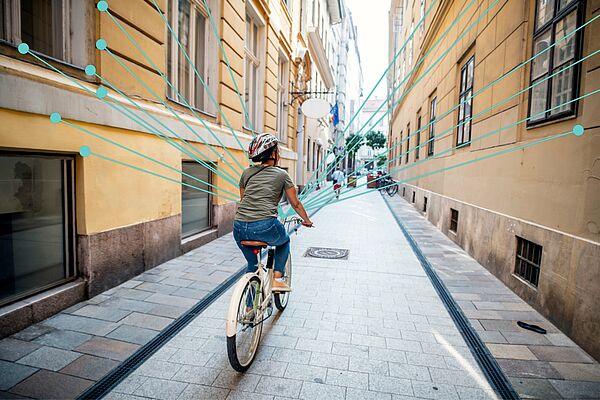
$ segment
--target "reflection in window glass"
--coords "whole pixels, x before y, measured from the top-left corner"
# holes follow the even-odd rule
[[[69,209],[67,196],[71,196],[65,189],[65,175],[69,180],[70,161],[37,156],[0,155],[0,265],[0,304],[61,282],[70,277],[67,252],[72,239],[64,232],[70,232],[67,215]]]
[[[553,115],[568,111],[572,109],[572,103],[564,104],[573,98],[573,69],[569,68],[553,77],[552,82],[551,114]],[[561,106],[555,109],[559,104]]]
[[[544,111],[546,110],[547,98],[547,93],[548,81],[545,81],[534,86],[531,92],[531,109],[530,111],[531,121],[543,120],[545,118]]]
[[[571,35],[568,39],[563,40],[567,35],[573,32],[576,28],[576,13],[572,12],[566,17],[559,21],[556,25],[556,36],[555,40],[557,43],[554,50],[554,67],[557,67],[570,60],[575,57],[575,35]]]
[[[184,238],[196,234],[205,230],[210,227],[210,198],[209,194],[188,186],[182,185],[182,237]],[[209,186],[199,181],[210,183],[210,174],[207,168],[196,162],[183,162],[182,168],[184,173],[191,176],[182,175],[182,179],[183,183],[205,190],[210,190]]]
[[[178,27],[178,37],[183,48],[187,51],[190,47],[190,24],[190,5],[189,0],[179,0]],[[190,93],[191,89],[190,80],[190,65],[187,61],[182,50],[179,47],[178,74],[178,82],[177,89],[180,95],[187,100],[190,99]],[[175,94],[174,98],[180,102],[180,98]]]
[[[571,4],[574,0],[559,0],[559,11],[563,9],[567,6]]]
[[[551,36],[551,32],[549,29],[547,32],[534,41],[534,54],[539,54],[544,50],[545,52],[536,57],[532,62],[532,78],[536,79],[542,75],[547,74],[549,67],[549,63],[550,51],[545,51],[550,46]]]
[[[197,71],[204,80],[206,79],[205,73],[206,43],[206,37],[207,21],[205,16],[198,12],[196,14],[196,19],[195,36],[196,34],[195,58],[194,63]],[[205,89],[200,80],[197,76],[195,71],[191,71],[194,80],[195,98],[194,106],[202,110],[206,109],[204,100],[205,96]],[[188,64],[187,59],[185,59],[185,63]]]
[[[537,10],[536,29],[542,27],[546,23],[552,19],[554,11],[555,0],[537,0]]]
[[[63,32],[62,28],[63,24],[62,1],[20,0],[21,22],[21,41],[29,44],[32,49],[52,57],[59,59],[64,59],[63,44]]]

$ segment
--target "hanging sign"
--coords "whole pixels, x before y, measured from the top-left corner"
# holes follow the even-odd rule
[[[319,119],[324,117],[329,114],[331,107],[329,103],[326,100],[317,98],[312,98],[305,101],[302,105],[302,110],[303,114],[309,118],[315,119]]]

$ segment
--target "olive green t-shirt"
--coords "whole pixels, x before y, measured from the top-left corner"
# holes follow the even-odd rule
[[[259,166],[251,166],[244,171],[240,179],[239,186],[245,190],[243,198],[239,204],[235,219],[240,221],[251,222],[268,219],[278,216],[277,207],[280,201],[284,191],[295,185],[286,171],[280,168],[272,166],[265,167]]]

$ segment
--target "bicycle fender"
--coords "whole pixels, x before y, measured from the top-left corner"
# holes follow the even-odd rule
[[[227,315],[226,328],[226,336],[231,337],[235,335],[235,331],[237,315],[238,308],[239,304],[239,300],[247,283],[249,282],[251,278],[257,276],[257,273],[245,273],[240,279],[234,288],[231,298]]]

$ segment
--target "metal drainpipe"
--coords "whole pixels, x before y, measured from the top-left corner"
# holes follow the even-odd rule
[[[303,189],[304,183],[304,131],[305,119],[300,105],[297,110],[297,156],[298,156],[296,168],[296,184],[299,191]]]

